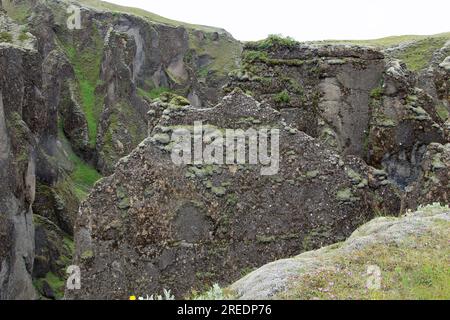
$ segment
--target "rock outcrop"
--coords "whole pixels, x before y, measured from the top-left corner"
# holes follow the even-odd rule
[[[450,122],[448,37],[426,38],[382,50],[354,45],[301,43],[275,36],[259,42],[242,44],[222,29],[177,22],[144,11],[93,0],[1,0],[0,15],[0,299],[31,298],[58,299],[63,297],[65,270],[74,255],[73,235],[76,239],[74,262],[82,268],[83,286],[80,291],[67,291],[68,298],[125,298],[131,293],[153,294],[170,288],[179,298],[217,282],[225,285],[239,278],[247,269],[345,239],[359,226],[377,214],[396,214],[432,202],[448,203]],[[255,130],[270,152],[261,155],[257,163],[223,163],[216,159],[231,145],[219,138],[228,130]],[[191,136],[217,162],[176,165],[172,157],[180,147],[175,140],[180,133]],[[193,124],[203,121],[201,132],[196,132]],[[424,57],[410,59],[416,51]],[[240,151],[251,151],[250,145]]]
[[[36,166],[37,157],[36,152],[37,141],[34,136],[43,132],[36,119],[43,110],[42,98],[38,87],[40,82],[39,75],[40,60],[32,41],[27,41],[23,44],[17,39],[21,28],[0,12],[0,29],[4,38],[8,34],[8,42],[0,43],[0,111],[0,178],[2,182],[0,186],[0,299],[32,299],[36,297],[31,276],[33,268],[34,252],[34,232],[31,206],[35,198]]]
[[[0,89],[2,99],[2,158],[6,162],[2,167],[2,189],[2,219],[1,289],[1,298],[35,298],[32,277],[42,298],[61,298],[61,284],[66,276],[62,268],[70,263],[72,252],[68,252],[67,243],[72,238],[75,218],[80,203],[99,176],[96,170],[106,174],[110,173],[118,159],[128,154],[146,137],[148,104],[156,97],[153,92],[171,91],[187,97],[198,106],[216,103],[220,92],[214,88],[225,83],[227,72],[239,62],[240,44],[222,29],[156,21],[144,15],[128,13],[120,8],[104,10],[92,2],[32,0],[3,0],[0,21],[1,65],[2,85]],[[80,9],[81,30],[69,28],[69,6]],[[38,222],[46,221],[33,226],[32,212]],[[34,255],[37,269],[33,271]]]
[[[377,218],[357,229],[346,242],[326,247],[316,251],[306,252],[293,258],[273,262],[249,274],[229,287],[235,298],[253,300],[279,298],[285,295],[290,296],[295,290],[299,290],[300,298],[315,299],[320,298],[349,299],[356,289],[362,296],[371,297],[367,294],[372,292],[374,298],[378,293],[388,292],[393,284],[388,282],[388,270],[379,269],[380,287],[371,291],[366,285],[368,278],[376,274],[367,274],[367,267],[381,262],[380,253],[389,252],[393,256],[399,254],[398,260],[394,266],[397,270],[397,279],[391,280],[398,282],[398,278],[401,274],[406,252],[413,257],[415,251],[420,254],[420,249],[429,255],[423,260],[432,258],[435,251],[444,256],[448,254],[448,248],[434,246],[434,242],[443,243],[448,242],[448,228],[450,221],[450,208],[446,207],[423,207],[418,211],[399,218]],[[356,269],[359,263],[358,256],[369,255],[373,252],[372,256],[363,262],[365,269],[361,270]],[[422,261],[415,260],[415,269],[422,268]],[[428,282],[430,287],[438,284]],[[413,296],[409,298],[421,298]]]
[[[417,75],[409,70],[405,64],[372,48],[344,45],[299,44],[294,41],[272,37],[260,42],[247,44],[243,54],[243,68],[234,74],[228,88],[239,87],[261,100],[271,103],[281,112],[290,125],[319,139],[340,153],[358,156],[376,168],[386,170],[390,179],[403,189],[416,180],[420,171],[420,163],[427,146],[431,143],[447,143],[450,138],[446,122],[448,117],[446,79],[441,69],[440,81],[437,90],[433,80],[427,81],[436,89],[426,91],[418,87]],[[434,60],[439,61],[439,53]]]
[[[418,178],[408,189],[405,196],[408,208],[414,208],[420,205],[431,204],[435,202],[444,203],[450,203],[450,144],[442,145],[435,143],[428,146],[425,154],[421,163],[420,174]]]
[[[94,298],[123,299],[132,291],[141,294],[157,292],[169,287],[179,298],[188,294],[192,288],[200,289],[215,282],[226,283],[238,278],[242,270],[256,267],[275,259],[344,239],[358,226],[372,217],[376,209],[393,214],[399,211],[399,198],[390,184],[374,185],[368,173],[370,169],[361,161],[353,157],[342,157],[305,134],[284,125],[280,113],[265,104],[259,104],[252,98],[237,91],[225,97],[221,103],[210,109],[168,106],[163,117],[150,136],[134,151],[119,162],[113,175],[99,182],[87,200],[81,207],[76,229],[76,248],[75,263],[82,267],[83,285],[81,291],[67,292],[69,297],[85,299]],[[183,128],[189,132],[194,122],[203,120],[205,148],[211,136],[226,129],[277,128],[281,130],[279,172],[271,176],[261,176],[261,165],[213,164],[178,166],[171,161],[172,133]]]

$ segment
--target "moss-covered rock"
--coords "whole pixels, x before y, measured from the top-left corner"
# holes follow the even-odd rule
[[[450,293],[448,268],[446,257],[449,253],[448,247],[450,222],[450,208],[437,205],[422,207],[417,211],[398,218],[377,218],[359,228],[344,242],[325,247],[315,251],[307,252],[293,258],[273,262],[249,274],[233,284],[227,290],[231,297],[241,299],[324,299],[328,300],[345,299],[449,299]]]
[[[72,237],[61,230],[56,224],[44,217],[34,214],[33,219],[35,227],[35,244],[36,248],[33,272],[33,282],[42,299],[60,299],[64,297],[65,284],[67,276],[66,269],[72,262],[72,257],[74,253],[74,246]]]

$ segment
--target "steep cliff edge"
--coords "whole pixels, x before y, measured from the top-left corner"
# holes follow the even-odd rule
[[[32,298],[34,293],[31,283],[31,275],[40,294],[47,298],[61,298],[66,267],[70,262],[73,250],[73,225],[80,201],[84,199],[92,186],[102,176],[97,172],[110,173],[118,159],[130,153],[147,135],[147,114],[149,103],[163,93],[186,96],[197,106],[214,104],[220,94],[216,87],[224,83],[227,70],[235,67],[239,62],[240,44],[224,31],[214,28],[167,23],[127,11],[97,8],[93,2],[84,4],[74,1],[41,1],[3,0],[0,29],[0,42],[2,46],[2,108],[4,125],[2,130],[2,156],[5,162],[2,171],[4,193],[2,201],[5,222],[2,226],[2,285],[1,296],[5,298]],[[80,10],[81,29],[70,28],[71,6]],[[23,176],[37,177],[25,191]],[[18,162],[17,157],[20,161],[16,179],[11,166]],[[16,203],[9,200],[10,190],[15,190]],[[11,131],[15,127],[21,135],[16,137]],[[21,154],[10,154],[16,148]],[[24,164],[30,156],[29,167]]]
[[[26,41],[19,41],[21,28],[0,12],[0,27],[2,37],[7,37],[9,41],[0,43],[0,111],[0,178],[2,182],[0,188],[0,299],[32,299],[36,297],[31,277],[34,259],[34,229],[32,221],[32,205],[35,195],[37,152],[38,137],[44,134],[45,127],[39,126],[35,119],[45,114],[42,97],[39,89],[39,75],[40,59],[35,47],[35,39],[31,37]],[[27,72],[30,70],[38,72]]]
[[[242,67],[231,75],[232,80],[228,85],[229,91],[238,86],[259,100],[273,104],[282,114],[290,125],[319,139],[342,154],[350,154],[358,156],[374,167],[385,170],[389,178],[396,182],[399,187],[404,189],[417,179],[420,171],[420,163],[428,144],[433,142],[444,144],[449,141],[448,121],[449,117],[448,83],[449,73],[443,68],[447,43],[450,39],[448,36],[438,41],[445,46],[429,53],[429,61],[425,62],[426,69],[416,73],[411,70],[391,52],[378,50],[372,47],[361,47],[349,44],[309,44],[299,43],[293,40],[273,36],[263,41],[245,44]],[[424,72],[440,79],[436,87],[434,80],[427,81],[432,88],[424,87],[423,76]]]

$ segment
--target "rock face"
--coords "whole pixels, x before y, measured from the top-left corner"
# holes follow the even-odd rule
[[[246,46],[243,56],[243,69],[235,76],[229,87],[239,86],[261,100],[272,103],[294,127],[314,137],[319,137],[329,145],[334,147],[343,154],[350,154],[364,157],[365,151],[363,147],[369,122],[369,106],[370,92],[381,84],[384,67],[384,56],[378,51],[366,48],[347,46],[319,46],[293,43],[283,44],[277,38],[269,39],[262,43],[251,43]]]
[[[66,247],[73,234],[74,222],[79,205],[99,175],[96,169],[104,173],[110,173],[118,159],[128,154],[146,137],[148,104],[155,97],[152,91],[168,91],[189,97],[198,106],[215,103],[220,95],[215,88],[225,82],[227,70],[234,68],[239,61],[240,44],[224,31],[210,27],[179,26],[159,22],[147,17],[125,13],[114,14],[110,11],[73,1],[21,0],[3,0],[0,13],[1,77],[0,97],[2,109],[2,184],[1,215],[0,298],[36,298],[33,281],[41,298],[61,298],[61,284],[66,276],[63,267],[70,263],[72,252]],[[82,30],[70,29],[67,22],[70,17],[67,10],[70,5],[80,8]],[[33,225],[32,213],[37,222],[46,222]],[[36,267],[33,271],[33,259]]]
[[[446,80],[448,76],[442,69],[430,71],[434,78],[421,81],[432,85],[427,91],[420,89],[416,74],[408,70],[402,62],[373,49],[344,45],[323,45],[301,44],[291,41],[284,41],[275,37],[258,43],[247,44],[243,54],[243,68],[233,75],[229,88],[239,87],[261,100],[274,104],[287,120],[290,125],[319,139],[340,153],[358,156],[373,166],[387,171],[389,177],[400,187],[404,189],[417,178],[420,171],[420,161],[429,143],[446,143],[450,140],[446,122],[448,117]],[[434,60],[438,61],[445,51],[445,47],[436,52]]]
[[[156,22],[144,15],[126,13],[123,8],[117,7],[117,14],[105,9],[99,4],[89,1],[37,1],[32,8],[34,15],[30,18],[36,35],[40,41],[44,57],[50,54],[50,50],[56,50],[68,61],[70,68],[65,68],[60,64],[66,75],[61,84],[63,92],[61,96],[68,100],[61,103],[66,106],[60,110],[65,134],[80,157],[94,164],[99,171],[106,175],[111,173],[117,160],[130,153],[145,136],[147,123],[145,117],[148,107],[146,100],[155,99],[162,92],[169,91],[190,99],[192,104],[198,107],[211,105],[217,102],[221,91],[216,89],[225,84],[227,72],[238,65],[241,45],[223,30],[208,28],[204,31],[195,29],[195,26],[178,26]],[[73,29],[67,28],[67,9],[70,5],[80,10],[80,26]]]
[[[235,296],[240,299],[249,300],[269,299],[278,297],[292,288],[297,283],[301,283],[303,279],[317,279],[316,283],[320,283],[320,273],[326,271],[337,272],[337,265],[342,264],[342,260],[347,261],[366,249],[372,247],[379,248],[391,246],[399,248],[410,248],[418,245],[419,241],[414,242],[410,238],[419,237],[425,234],[432,238],[437,237],[448,229],[448,224],[450,220],[450,210],[448,206],[440,208],[424,208],[416,212],[400,218],[378,218],[360,227],[344,243],[326,247],[316,251],[307,252],[293,258],[277,261],[264,266],[241,279],[230,286]],[[325,282],[332,281],[330,276]],[[445,236],[448,240],[448,232]],[[351,274],[346,276],[350,278]]]
[[[399,209],[394,187],[388,185],[373,187],[369,179],[367,166],[355,158],[342,158],[305,134],[284,126],[280,113],[265,104],[261,104],[240,92],[233,92],[214,108],[198,110],[192,107],[176,108],[170,104],[164,112],[165,116],[147,139],[133,152],[119,162],[113,175],[99,182],[86,202],[82,205],[76,229],[76,250],[75,263],[82,267],[83,281],[82,290],[74,292],[76,298],[102,298],[115,299],[126,298],[130,291],[140,293],[159,292],[168,287],[180,298],[193,288],[198,288],[216,282],[229,282],[237,278],[242,270],[255,267],[277,258],[291,255],[300,250],[319,247],[325,244],[344,239],[359,225],[372,216],[375,208],[381,206],[383,211],[394,213]],[[225,165],[177,166],[172,163],[170,133],[181,128],[190,129],[191,123],[204,120],[205,131],[254,127],[281,128],[279,173],[273,176],[261,176],[260,165]],[[382,196],[384,203],[377,201]]]
[[[224,30],[172,21],[143,11],[92,0],[2,0],[0,12],[0,298],[62,298],[66,266],[70,264],[73,252],[72,237],[76,238],[75,263],[82,267],[83,287],[79,292],[66,292],[72,298],[126,298],[130,292],[150,294],[169,288],[180,297],[215,282],[228,283],[239,278],[242,272],[268,262],[342,240],[375,214],[394,214],[433,201],[448,202],[450,111],[448,58],[450,45],[440,38],[429,51],[427,61],[411,72],[411,61],[397,60],[410,54],[417,44],[382,51],[361,46],[304,44],[276,37],[243,46]],[[223,163],[175,166],[170,155],[177,146],[172,136],[181,132],[197,135],[192,125],[203,120],[203,143],[214,157],[225,152],[227,145],[215,139],[227,129],[257,129],[265,137],[265,129],[280,129],[280,158],[263,157],[263,165]],[[110,176],[102,180],[78,211],[81,204],[101,175]],[[276,138],[276,131],[267,131],[269,141]],[[69,7],[78,15],[73,22]],[[80,26],[70,25],[79,18]]]
[[[0,299],[32,299],[36,297],[31,278],[33,268],[34,250],[34,230],[32,222],[32,211],[31,207],[35,196],[36,170],[36,141],[32,135],[41,133],[42,128],[33,120],[43,109],[42,98],[37,86],[40,82],[39,73],[34,73],[39,67],[39,57],[31,42],[27,42],[25,46],[18,46],[16,35],[18,27],[0,12],[0,25],[2,30],[9,30],[10,42],[0,44],[0,111],[0,178],[2,182],[0,188]]]
[[[429,145],[421,163],[421,171],[419,177],[407,191],[406,197],[409,208],[414,208],[421,204],[432,204],[433,202],[450,203],[450,144],[442,145],[435,143]]]

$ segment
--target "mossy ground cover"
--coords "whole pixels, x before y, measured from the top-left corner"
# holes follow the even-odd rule
[[[450,39],[450,34],[448,38],[444,37],[440,37],[432,38],[434,37],[427,38],[420,40],[409,46],[408,46],[406,50],[398,55],[398,58],[404,61],[410,70],[416,71],[420,70],[424,68],[428,65],[432,58],[434,52],[439,49],[443,47],[446,41]]]
[[[0,43],[3,42],[9,43],[12,42],[13,39],[11,34],[9,32],[3,31],[1,32],[0,33]]]
[[[173,26],[183,26],[187,28],[201,30],[207,32],[218,32],[223,31],[218,28],[200,25],[191,24],[170,19],[166,18],[139,8],[128,7],[115,4],[104,1],[96,0],[79,0],[79,2],[90,7],[102,10],[107,10],[116,13],[126,13],[134,15],[142,18],[147,19],[153,22],[165,24]]]
[[[397,46],[401,44],[410,43],[403,51],[399,51],[399,53],[394,54],[395,57],[404,61],[410,70],[417,71],[426,67],[430,61],[434,52],[443,47],[446,42],[450,40],[450,32],[427,36],[423,35],[410,35],[394,36],[377,39],[367,40],[336,40],[316,41],[312,43],[321,44],[350,44],[376,47],[382,49]]]
[[[157,87],[159,88],[154,88],[148,91],[144,90],[145,89],[139,88],[137,89],[138,95],[140,95],[142,97],[146,97],[152,99],[150,100],[154,100],[158,98],[164,93],[172,91],[168,88],[164,87]]]
[[[2,3],[3,7],[7,12],[10,17],[17,22],[21,23],[25,23],[27,18],[31,13],[30,7],[29,7],[24,3],[18,3],[20,4],[15,3],[13,4],[11,0],[2,0]]]
[[[80,201],[84,200],[92,187],[95,183],[97,181],[102,177],[94,167],[87,163],[75,154],[71,147],[70,143],[66,137],[63,131],[61,122],[58,125],[59,128],[58,137],[62,144],[64,149],[73,165],[73,169],[71,173],[67,182],[70,184],[77,197]]]
[[[44,282],[47,282],[54,294],[56,299],[61,299],[64,297],[65,285],[65,279],[62,278],[56,275],[52,272],[48,272],[50,273],[47,273],[45,278],[41,278],[34,281],[34,285],[36,289],[40,292],[44,291],[43,290]]]
[[[448,232],[450,222],[438,221],[436,225],[437,232],[421,234],[405,239],[404,245],[373,245],[337,259],[333,268],[324,269],[292,280],[295,285],[278,297],[284,299],[361,299],[368,300],[441,299],[445,300],[450,298],[450,249],[448,245],[450,239]],[[369,265],[379,266],[381,273],[381,288],[377,290],[367,288],[367,269]]]
[[[230,39],[221,36],[215,41],[209,38],[208,34],[205,39],[201,40],[191,30],[189,33],[189,41],[190,49],[195,51],[198,56],[205,55],[212,57],[211,63],[199,70],[198,76],[202,77],[206,77],[211,70],[220,76],[224,76],[239,66],[241,51],[241,45],[236,41],[230,41]]]
[[[83,110],[85,114],[88,126],[90,146],[94,147],[96,142],[98,121],[102,110],[102,98],[96,95],[96,88],[98,84],[100,84],[99,76],[102,56],[103,52],[103,42],[95,27],[92,31],[93,36],[90,45],[85,47],[82,49],[78,49],[78,46],[75,41],[71,43],[68,42],[62,43],[66,53],[73,67],[78,82]]]
[[[72,260],[75,248],[73,239],[62,231],[51,221],[44,217],[34,214],[33,217],[33,222],[35,226],[42,226],[46,230],[48,237],[48,241],[57,241],[52,244],[60,249],[59,253],[60,255],[56,261],[54,261],[54,267],[57,267],[55,272],[50,271],[41,278],[34,279],[33,283],[38,292],[43,295],[45,291],[43,287],[47,284],[53,293],[55,299],[61,299],[64,297],[65,285],[67,278],[66,268],[72,264]],[[41,258],[45,259],[47,258],[43,257]]]

